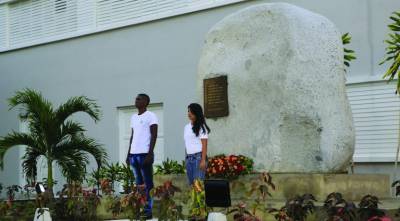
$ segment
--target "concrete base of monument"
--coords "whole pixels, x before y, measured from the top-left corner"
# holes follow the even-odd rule
[[[272,181],[276,185],[276,190],[268,189],[272,196],[267,198],[272,201],[283,201],[294,196],[308,193],[313,195],[319,202],[324,201],[327,195],[333,192],[340,192],[347,201],[352,201],[357,202],[364,196],[368,194],[374,195],[381,199],[387,199],[391,198],[390,187],[390,180],[389,175],[375,174],[287,174],[271,173]],[[231,197],[233,201],[240,200],[249,200],[258,198],[257,192],[251,193],[252,184],[256,186],[257,182],[261,184],[260,175],[255,174],[240,177],[236,180],[230,181],[230,187]],[[189,188],[187,181],[186,175],[158,175],[154,177],[156,187],[157,186],[168,180],[172,180],[173,184],[182,189],[182,192],[187,192]]]

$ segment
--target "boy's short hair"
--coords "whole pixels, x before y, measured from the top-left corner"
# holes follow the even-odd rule
[[[150,98],[147,94],[143,93],[141,93],[137,95],[145,98],[146,98],[147,101],[147,105],[151,104],[150,103]]]

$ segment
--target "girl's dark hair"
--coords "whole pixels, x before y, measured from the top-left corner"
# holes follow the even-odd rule
[[[204,133],[206,131],[206,129],[209,134],[211,130],[210,129],[206,123],[205,119],[201,105],[200,105],[196,103],[191,103],[188,107],[188,108],[191,113],[195,115],[196,119],[193,125],[192,129],[196,136],[199,136],[201,128]]]

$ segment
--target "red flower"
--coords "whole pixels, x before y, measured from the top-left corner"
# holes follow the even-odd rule
[[[238,156],[234,155],[229,155],[227,156],[223,155],[219,155],[208,160],[208,167],[207,171],[209,175],[216,177],[233,178],[238,176],[239,175],[248,173],[247,170],[251,170],[252,163],[251,159],[241,155]]]

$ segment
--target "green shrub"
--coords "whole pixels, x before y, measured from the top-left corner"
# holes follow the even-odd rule
[[[162,162],[162,164],[160,165],[155,165],[155,175],[159,175],[176,174],[185,174],[185,164],[183,160],[181,164],[174,160],[169,160],[167,157],[167,160]]]

